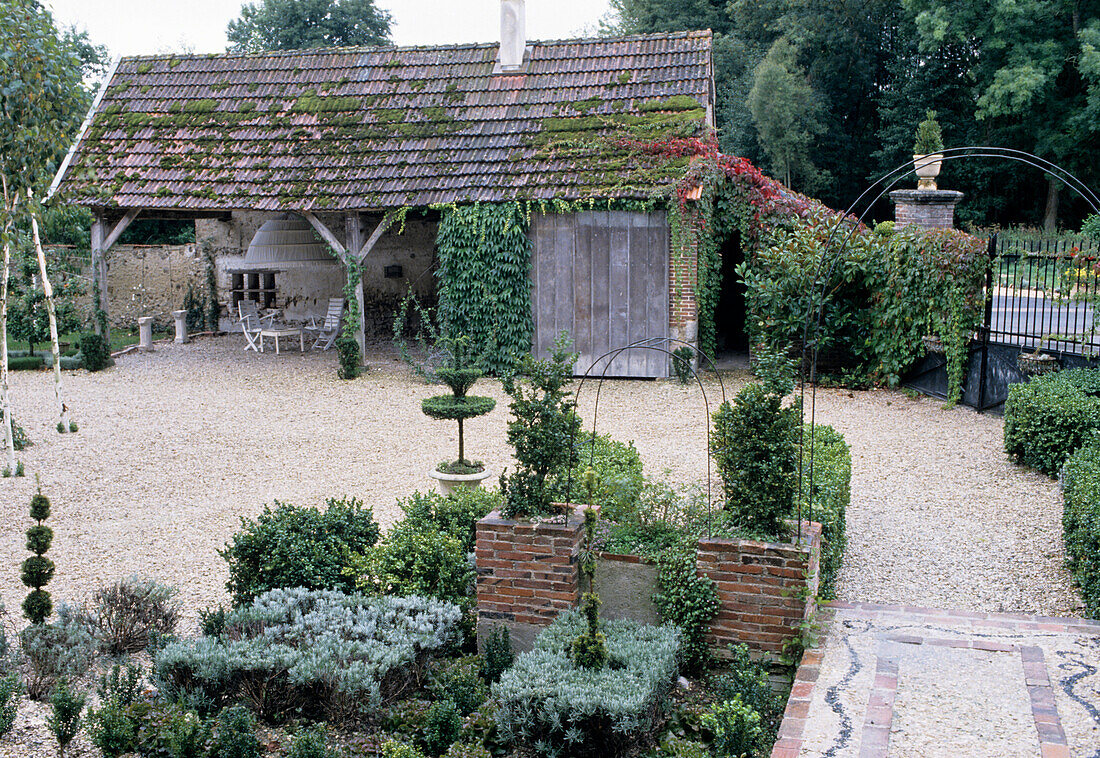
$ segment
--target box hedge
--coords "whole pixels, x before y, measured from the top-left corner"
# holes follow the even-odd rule
[[[1093,431],[1100,428],[1100,369],[1073,369],[1035,378],[1025,384],[1015,384],[1010,387],[1004,410],[1004,448],[1017,462],[1036,469],[1050,476],[1056,476],[1068,457],[1089,439]]]
[[[851,458],[850,450],[842,435],[828,425],[816,425],[813,430],[813,456],[811,513],[802,515],[822,524],[823,542],[820,569],[820,594],[826,598],[835,598],[835,582],[842,563],[847,541],[846,534],[846,510],[850,502]],[[803,503],[807,502],[810,486],[810,464],[809,460],[810,430],[807,424],[803,440],[804,457],[803,464]]]
[[[496,723],[504,738],[540,756],[614,756],[633,751],[650,739],[660,726],[678,669],[679,633],[673,626],[648,626],[621,619],[601,624],[611,664],[599,670],[576,667],[567,652],[575,639],[586,628],[583,616],[577,611],[564,613],[540,634],[530,652],[520,655],[492,689],[500,704]]]
[[[1063,530],[1069,566],[1079,586],[1086,605],[1088,615],[1094,618],[1100,618],[1100,437],[1094,436],[1090,442],[1070,456],[1063,469],[1064,495]]]
[[[366,597],[331,590],[276,589],[259,596],[251,604],[228,613],[220,636],[169,643],[156,656],[155,665],[161,689],[169,698],[206,703],[215,708],[237,703],[246,705],[263,718],[274,721],[300,716],[335,721],[369,717],[415,682],[426,659],[451,647],[459,640],[460,609],[452,604],[418,597]]]

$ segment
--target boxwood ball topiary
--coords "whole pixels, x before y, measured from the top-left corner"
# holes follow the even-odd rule
[[[53,610],[51,597],[49,593],[41,589],[33,591],[27,595],[22,604],[22,608],[26,617],[34,624],[41,624],[49,617]]]
[[[39,522],[43,521],[50,516],[51,506],[49,499],[39,492],[32,497],[30,505],[30,514],[31,518]]]
[[[51,527],[39,524],[30,528],[26,531],[27,538],[26,547],[28,551],[40,556],[47,552],[52,542],[53,534]]]
[[[25,586],[38,589],[50,582],[55,570],[55,565],[50,559],[37,555],[23,560],[21,579]]]

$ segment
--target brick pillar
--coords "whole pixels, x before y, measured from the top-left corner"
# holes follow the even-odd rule
[[[505,519],[495,510],[476,524],[475,553],[479,644],[494,626],[505,626],[511,631],[513,644],[518,651],[527,651],[538,632],[553,621],[561,611],[576,608],[580,597],[579,555],[583,539],[583,510],[576,506],[565,523]]]
[[[914,226],[928,230],[953,228],[955,207],[963,196],[962,192],[946,190],[921,190],[896,190],[889,193],[895,205],[895,226],[899,229],[906,226]]]
[[[696,299],[696,286],[698,275],[698,241],[689,234],[685,233],[683,242],[687,245],[682,249],[670,248],[669,271],[669,336],[693,344],[697,344],[698,334],[698,307]],[[683,222],[685,229],[691,228],[693,220],[699,211],[693,207],[684,210]]]
[[[706,538],[700,540],[697,549],[697,568],[700,575],[709,577],[716,583],[720,607],[707,635],[709,644],[719,656],[728,655],[727,645],[744,642],[753,650],[772,654],[781,652],[784,642],[798,634],[800,624],[811,617],[816,608],[815,596],[818,588],[821,535],[821,525],[815,522],[804,526],[809,544],[771,543],[749,540]]]

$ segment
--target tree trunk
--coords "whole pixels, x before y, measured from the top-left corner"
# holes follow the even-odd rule
[[[1057,233],[1057,228],[1061,182],[1051,176],[1047,176],[1048,188],[1045,213],[1043,222],[1044,234],[1053,235]]]
[[[69,430],[69,420],[66,406],[63,400],[60,361],[60,354],[55,305],[52,286],[48,277],[46,261],[40,238],[37,216],[32,209],[31,216],[31,222],[33,237],[47,308],[53,361],[55,398],[59,415],[59,432],[63,433]]]
[[[459,418],[458,421],[459,430],[458,439],[458,462],[461,464],[464,460],[464,438],[463,419]]]
[[[7,302],[10,267],[10,244],[8,235],[11,231],[18,199],[13,197],[9,206],[6,180],[3,182],[4,206],[9,215],[5,223],[3,249],[3,267],[0,276],[0,407],[3,411],[4,421],[4,436],[7,468],[13,475],[16,468],[12,410],[8,371],[7,320]]]

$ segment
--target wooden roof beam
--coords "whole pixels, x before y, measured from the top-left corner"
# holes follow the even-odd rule
[[[347,250],[331,230],[311,211],[300,211],[299,213],[310,223],[317,232],[336,252],[341,261],[346,263],[348,258]]]
[[[106,236],[99,249],[100,252],[106,252],[116,243],[122,234],[139,215],[141,209],[128,209],[121,219],[117,222],[111,230]]]

